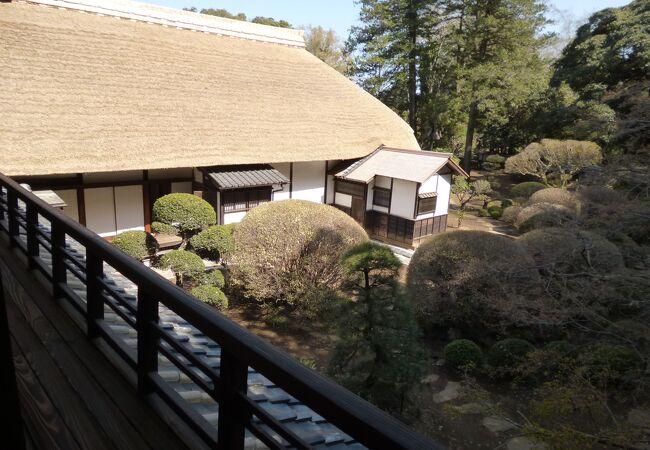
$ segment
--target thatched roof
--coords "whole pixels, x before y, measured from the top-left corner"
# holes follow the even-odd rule
[[[452,154],[439,152],[381,147],[371,154],[346,166],[335,167],[333,174],[339,178],[367,183],[377,175],[422,183],[445,168],[449,169],[456,174],[465,177],[470,176],[452,160]]]
[[[411,148],[419,148],[409,126],[384,105],[302,48],[300,32],[206,16],[159,7],[149,8],[128,1],[70,0],[38,0],[38,2],[66,6],[62,9],[26,3],[0,3],[0,172],[16,175],[86,172],[361,158],[383,144]],[[74,11],[76,6],[93,12]]]

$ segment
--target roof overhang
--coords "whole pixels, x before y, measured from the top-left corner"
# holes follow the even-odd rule
[[[219,190],[226,190],[281,185],[287,184],[291,181],[275,168],[267,164],[258,164],[256,165],[226,166],[207,168],[202,169],[206,174],[214,183]]]

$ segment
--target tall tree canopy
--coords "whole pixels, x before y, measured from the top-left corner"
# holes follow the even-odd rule
[[[305,31],[305,39],[306,49],[320,59],[341,73],[347,72],[349,63],[349,59],[344,50],[340,41],[333,30],[327,30],[320,26],[308,27]]]

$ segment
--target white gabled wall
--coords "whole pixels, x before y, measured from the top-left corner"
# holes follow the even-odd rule
[[[64,214],[76,221],[79,222],[78,208],[77,193],[76,189],[71,189],[67,190],[55,190],[54,192],[65,202],[67,206],[63,210]]]
[[[391,210],[389,214],[409,219],[413,219],[414,213],[416,195],[417,183],[399,179],[393,179],[393,189],[391,199]]]
[[[295,199],[307,200],[318,203],[323,203],[325,190],[325,161],[316,161],[314,162],[307,162],[293,163],[293,175],[292,198]]]
[[[246,215],[246,211],[241,211],[239,212],[225,213],[223,223],[226,224],[237,223],[241,221],[244,217]]]
[[[437,202],[436,207],[435,216],[439,216],[448,214],[448,209],[450,201],[451,189],[451,174],[447,174],[443,175],[438,175],[437,191]]]

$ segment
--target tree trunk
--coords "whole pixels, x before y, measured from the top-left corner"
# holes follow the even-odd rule
[[[417,103],[416,99],[417,91],[417,66],[416,62],[417,54],[416,43],[417,45],[418,24],[416,0],[410,0],[407,14],[408,32],[408,38],[410,46],[408,57],[408,90],[409,112],[408,118],[409,124],[417,135]]]
[[[475,99],[471,103],[469,112],[464,150],[463,169],[469,174],[471,169],[472,151],[474,135],[477,120],[478,116],[478,103]]]

